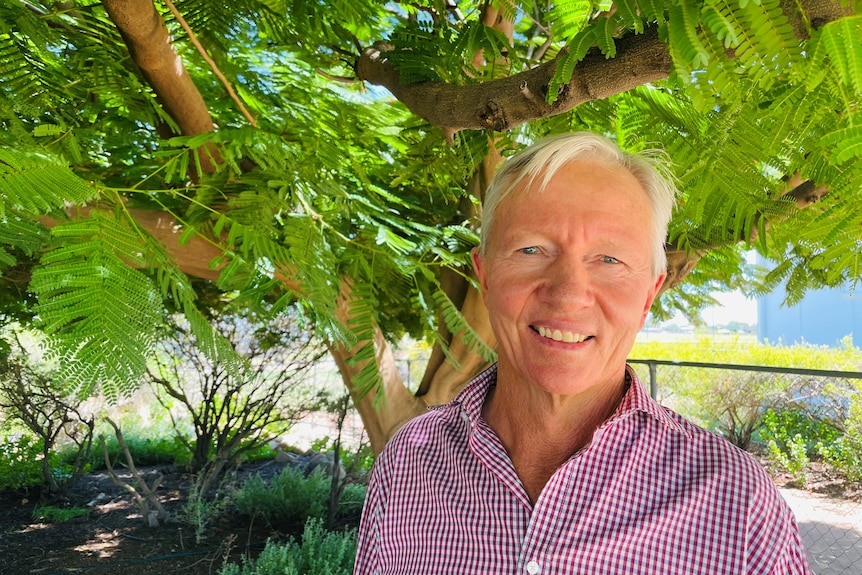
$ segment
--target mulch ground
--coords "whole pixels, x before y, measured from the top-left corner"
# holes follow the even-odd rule
[[[197,540],[194,526],[175,521],[156,527],[147,526],[130,494],[114,483],[107,474],[97,473],[84,476],[70,483],[62,496],[41,501],[38,493],[8,492],[0,493],[0,575],[67,575],[71,573],[84,573],[96,575],[206,575],[215,574],[227,562],[240,562],[243,554],[253,556],[262,549],[267,539],[284,540],[291,535],[298,535],[301,525],[269,525],[260,520],[253,522],[246,516],[222,516],[208,530],[202,542]],[[191,484],[191,476],[172,466],[142,468],[145,477],[163,476],[158,492],[167,511],[175,515],[181,510]],[[58,523],[34,519],[34,513],[40,503],[60,507],[87,507],[92,509],[89,515]],[[244,467],[242,474],[275,474],[281,470],[282,464],[272,461]]]

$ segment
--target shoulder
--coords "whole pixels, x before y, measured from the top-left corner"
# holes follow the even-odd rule
[[[446,405],[432,408],[427,412],[408,421],[393,435],[378,458],[386,460],[408,456],[420,456],[424,453],[432,453],[450,446],[466,442],[468,424],[461,415],[462,411],[457,403],[451,403]]]
[[[694,423],[668,408],[662,407],[669,419],[673,420],[684,432],[685,441],[684,454],[700,468],[720,475],[727,481],[730,488],[756,496],[765,492],[778,493],[773,481],[762,465],[753,455],[730,442],[725,438]]]
[[[380,458],[391,459],[407,455],[420,458],[425,454],[435,456],[447,451],[462,454],[467,450],[471,429],[481,417],[481,410],[489,388],[496,383],[496,363],[470,380],[451,402],[443,405],[430,407],[427,412],[406,422],[399,431],[395,433],[381,453]]]

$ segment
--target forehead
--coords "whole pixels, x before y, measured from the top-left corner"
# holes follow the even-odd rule
[[[581,160],[574,160],[557,170],[549,179],[540,174],[531,180],[525,179],[498,203],[489,239],[506,236],[512,233],[546,225],[552,228],[578,222],[593,223],[597,226],[607,227],[609,231],[631,228],[640,237],[650,233],[651,211],[649,199],[640,182],[626,169],[620,165]]]
[[[621,165],[593,160],[576,159],[566,163],[551,174],[540,172],[532,176],[525,177],[518,181],[499,202],[495,211],[499,212],[511,204],[528,204],[532,210],[565,203],[588,208],[592,206],[597,208],[615,206],[620,210],[631,210],[642,211],[649,208],[649,199],[640,181],[627,169]]]

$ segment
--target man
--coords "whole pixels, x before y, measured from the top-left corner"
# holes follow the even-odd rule
[[[471,381],[453,401],[407,423],[375,461],[360,532],[355,574],[627,574],[806,574],[810,572],[795,520],[765,472],[752,457],[652,401],[625,360],[667,273],[664,246],[676,191],[658,160],[624,153],[612,142],[594,134],[578,133],[548,138],[510,158],[497,173],[487,192],[481,242],[473,260],[498,344],[498,363]]]

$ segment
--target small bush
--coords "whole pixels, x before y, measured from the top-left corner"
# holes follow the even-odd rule
[[[339,503],[339,514],[346,516],[352,515],[356,516],[360,516],[364,503],[367,489],[365,484],[351,483],[344,486]]]
[[[41,460],[42,456],[42,444],[39,440],[26,433],[15,433],[8,436],[0,436],[0,491],[24,489],[42,484],[43,480]]]
[[[330,484],[329,476],[319,469],[306,477],[300,468],[286,467],[268,482],[257,474],[243,483],[234,495],[236,509],[242,514],[253,516],[261,516],[270,522],[288,521],[303,524],[310,518],[322,519],[327,514]]]
[[[842,472],[850,482],[862,482],[862,436],[847,433],[838,438],[834,443],[830,444],[820,443],[818,447],[819,452],[825,462]]]
[[[302,526],[309,518],[322,519],[326,517],[329,506],[331,476],[319,467],[306,477],[302,469],[288,466],[268,482],[258,475],[244,482],[232,496],[237,511],[242,514],[252,516],[260,516],[271,523],[294,523]],[[339,507],[337,515],[354,514],[360,511],[365,497],[366,486],[358,484],[347,484],[344,489],[339,500]]]
[[[779,450],[786,453],[790,451],[792,444],[797,444],[796,450],[801,450],[810,458],[816,457],[819,453],[819,444],[823,443],[832,445],[843,433],[825,422],[813,418],[807,413],[799,409],[769,409],[763,415],[760,435],[763,441],[767,443],[771,441],[775,443]]]
[[[856,482],[862,482],[862,383],[857,383],[857,392],[853,397],[849,410],[849,414],[844,423],[845,433],[831,442],[823,441],[818,444],[818,450],[825,461],[844,473],[849,481]]]
[[[190,457],[186,448],[179,440],[175,439],[136,437],[132,435],[124,438],[137,466],[148,466],[177,464],[182,465],[188,463]],[[112,461],[124,461],[124,456],[118,443],[113,434],[106,434],[105,439],[109,455]],[[97,449],[92,452],[90,464],[92,469],[101,469],[105,468],[104,455],[101,449]]]
[[[351,575],[354,566],[356,547],[356,532],[352,531],[342,533],[325,531],[321,519],[309,519],[306,523],[300,544],[291,538],[285,545],[268,541],[264,549],[256,559],[244,559],[241,565],[233,564],[226,565],[219,571],[219,575]]]
[[[194,530],[196,543],[201,544],[209,534],[211,525],[225,510],[231,503],[230,497],[219,497],[217,493],[215,497],[208,498],[200,492],[200,481],[195,481],[190,488],[187,500],[176,519],[191,526]]]

